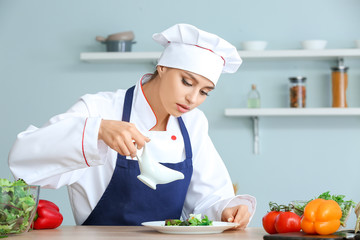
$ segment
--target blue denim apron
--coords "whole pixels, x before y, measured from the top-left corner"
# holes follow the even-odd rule
[[[184,142],[186,157],[184,161],[177,163],[161,163],[165,166],[183,173],[185,177],[183,180],[179,180],[166,184],[158,185],[156,190],[151,189],[136,178],[140,173],[138,162],[134,160],[129,160],[124,156],[118,154],[116,166],[113,175],[107,188],[99,201],[83,225],[141,225],[142,222],[151,221],[159,221],[167,219],[179,219],[181,215],[185,199],[193,171],[192,162],[192,152],[190,140],[187,130],[181,117],[178,120]],[[122,121],[129,122],[131,113],[133,94],[135,86],[126,91]]]

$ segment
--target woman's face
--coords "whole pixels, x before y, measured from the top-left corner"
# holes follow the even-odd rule
[[[205,100],[208,95],[210,91],[214,89],[214,84],[208,79],[200,75],[187,71],[174,68],[170,68],[161,66],[157,67],[160,79],[160,88],[159,90],[160,100],[166,112],[173,116],[178,117],[187,112],[199,106]]]

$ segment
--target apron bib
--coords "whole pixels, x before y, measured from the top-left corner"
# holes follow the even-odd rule
[[[101,198],[83,225],[141,225],[142,222],[151,221],[161,221],[167,219],[179,219],[181,215],[183,206],[193,171],[192,162],[192,151],[189,136],[183,120],[179,116],[178,120],[184,142],[186,157],[184,161],[177,163],[160,163],[165,166],[183,173],[185,177],[183,180],[179,180],[166,184],[157,185],[157,189],[153,190],[136,178],[140,173],[138,162],[134,160],[129,160],[124,156],[118,154],[115,170],[109,184]],[[131,113],[133,94],[135,86],[126,91],[122,121],[129,122]]]

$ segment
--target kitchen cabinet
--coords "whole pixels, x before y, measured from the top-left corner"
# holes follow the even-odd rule
[[[340,116],[360,116],[360,108],[348,108],[344,109],[338,108],[305,108],[301,109],[283,108],[264,108],[256,109],[235,108],[231,109],[225,109],[225,116],[232,117],[251,117],[253,121],[254,147],[254,153],[259,154],[259,130],[258,125],[259,117],[282,117],[291,116],[295,117],[324,116],[331,117]],[[345,59],[353,59],[360,58],[360,48],[355,49],[337,49],[307,50],[300,49],[292,50],[275,50],[253,51],[237,51],[244,61],[257,61],[270,60],[274,61],[279,60],[324,60],[339,61]],[[160,56],[162,52],[85,52],[80,55],[81,61],[92,63],[150,63],[155,65],[157,60]]]

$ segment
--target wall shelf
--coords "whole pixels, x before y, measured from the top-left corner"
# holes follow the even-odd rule
[[[80,54],[80,60],[83,61],[91,63],[153,63],[157,61],[161,54],[160,52],[86,52]]]
[[[336,60],[339,58],[360,58],[360,49],[357,49],[335,49],[313,50],[304,50],[300,49],[296,50],[275,50],[253,51],[238,51],[241,57],[246,60],[266,60],[297,59],[310,60],[308,59],[319,60]],[[96,63],[142,63],[155,63],[160,56],[162,52],[85,52],[80,54],[80,60],[85,62]]]
[[[259,155],[259,150],[259,117],[312,117],[325,117],[334,116],[332,117],[341,116],[360,116],[360,108],[226,108],[225,111],[225,116],[232,117],[251,117],[253,121],[253,150],[254,154]]]
[[[283,108],[263,108],[257,109],[235,108],[225,109],[225,115],[231,117],[251,117],[253,121],[254,147],[254,153],[259,155],[259,130],[258,125],[259,117],[277,117],[324,116],[360,116],[360,108],[305,108],[301,109]],[[243,60],[248,61],[277,60],[334,60],[341,61],[345,58],[360,58],[360,48],[350,48],[348,49],[334,49],[312,50],[294,49],[296,50],[275,50],[253,51],[237,51]],[[155,65],[157,64],[157,59],[161,56],[161,52],[84,52],[80,54],[80,60],[89,63],[149,63]]]
[[[287,116],[360,116],[360,108],[260,108],[256,109],[240,108],[226,108],[225,111],[225,115],[231,117],[254,117],[267,116],[271,117],[282,116],[286,117]]]

